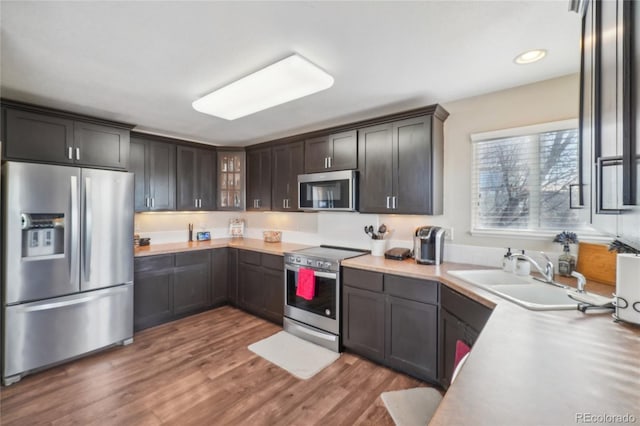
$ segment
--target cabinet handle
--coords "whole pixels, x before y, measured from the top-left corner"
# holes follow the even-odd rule
[[[149,198],[150,197],[145,197],[145,207],[149,208],[150,207]]]
[[[398,197],[394,196],[392,198],[392,209],[396,209],[397,207],[397,198]]]
[[[78,147],[76,147],[76,160],[80,160],[80,148]]]
[[[154,208],[155,206],[154,197],[151,197],[151,208]]]
[[[196,199],[194,199],[194,207],[197,208],[198,206],[198,200]]]
[[[324,160],[324,168],[327,168],[328,166],[327,157],[325,157]]]
[[[73,160],[73,147],[69,146],[68,149],[68,159]]]
[[[332,157],[328,157],[328,163],[330,169],[332,166]]]
[[[390,209],[390,198],[392,197],[388,196],[386,198],[386,208],[389,209]]]
[[[201,208],[202,208],[202,199],[199,199],[198,202],[198,207]]]
[[[286,208],[286,199],[281,200],[283,201],[282,206],[283,204],[283,208]]]

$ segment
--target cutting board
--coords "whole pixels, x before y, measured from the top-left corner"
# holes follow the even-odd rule
[[[587,279],[614,286],[616,281],[616,252],[609,252],[606,244],[596,244],[580,242],[576,270],[584,275]]]

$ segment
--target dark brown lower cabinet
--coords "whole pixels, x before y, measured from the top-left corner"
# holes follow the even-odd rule
[[[217,306],[224,304],[229,300],[228,296],[229,280],[229,248],[220,248],[211,250],[210,292],[210,305]]]
[[[389,296],[386,303],[385,338],[385,358],[390,366],[411,374],[417,377],[433,379],[437,377],[437,364],[438,326],[438,310],[437,306]]]
[[[139,330],[170,321],[173,315],[172,309],[173,303],[173,255],[135,259],[134,288],[134,330]],[[167,263],[162,266],[163,261]]]
[[[284,272],[283,257],[250,251],[238,250],[238,280],[237,284],[238,306],[249,312],[279,324],[283,323],[284,297]]]
[[[174,274],[174,285],[173,290],[174,294],[173,313],[177,315],[198,311],[206,308],[209,304],[209,293],[210,281],[209,277],[210,261],[210,255],[209,251],[200,251],[189,253],[180,253],[176,254]]]
[[[345,268],[343,272],[343,317],[342,334],[344,347],[370,359],[412,375],[423,380],[433,382],[437,381],[438,329],[438,282],[356,270]]]
[[[220,261],[217,255],[224,254],[215,250],[203,250],[199,251],[136,258],[134,262],[134,330],[137,331],[186,316],[193,313],[200,312],[212,306],[211,295],[214,285],[211,279],[211,263],[226,262],[226,258]],[[224,282],[226,286],[226,276]]]
[[[492,311],[488,308],[442,285],[439,336],[439,352],[438,375],[442,386],[448,389],[454,369],[456,343],[459,339],[469,346],[473,346],[480,332],[486,323]]]
[[[228,281],[227,294],[229,303],[234,306],[238,306],[239,301],[238,294],[238,256],[239,250],[234,248],[228,248],[228,262],[227,266],[228,274]]]
[[[343,291],[343,343],[345,347],[370,359],[380,362],[384,362],[384,346],[385,304],[384,295],[375,292],[344,286]]]

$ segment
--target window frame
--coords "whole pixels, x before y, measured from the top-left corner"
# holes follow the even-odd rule
[[[475,236],[500,237],[517,237],[521,239],[548,240],[564,229],[545,229],[487,228],[478,226],[478,215],[479,207],[477,203],[478,191],[479,171],[477,167],[474,149],[474,144],[495,139],[501,139],[537,135],[543,133],[572,129],[579,129],[579,122],[577,118],[569,119],[517,127],[470,134],[471,162],[471,194],[471,220],[470,235]],[[584,226],[578,228],[574,227],[570,230],[578,233],[584,238],[594,241],[610,241],[610,237],[605,236],[591,227],[588,217],[586,217]],[[588,214],[585,209],[583,214]]]

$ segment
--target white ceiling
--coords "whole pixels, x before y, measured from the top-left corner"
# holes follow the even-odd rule
[[[1,97],[137,124],[138,130],[220,145],[245,145],[420,106],[451,101],[572,73],[579,71],[579,16],[568,11],[568,1],[517,1],[329,2],[323,1],[275,2],[16,2],[3,0],[0,4],[1,42]],[[326,91],[230,122],[194,111],[191,102],[225,84],[283,58],[295,51],[328,71],[335,79],[335,85]],[[548,55],[542,62],[525,66],[513,64],[514,56],[532,47],[548,49]]]

